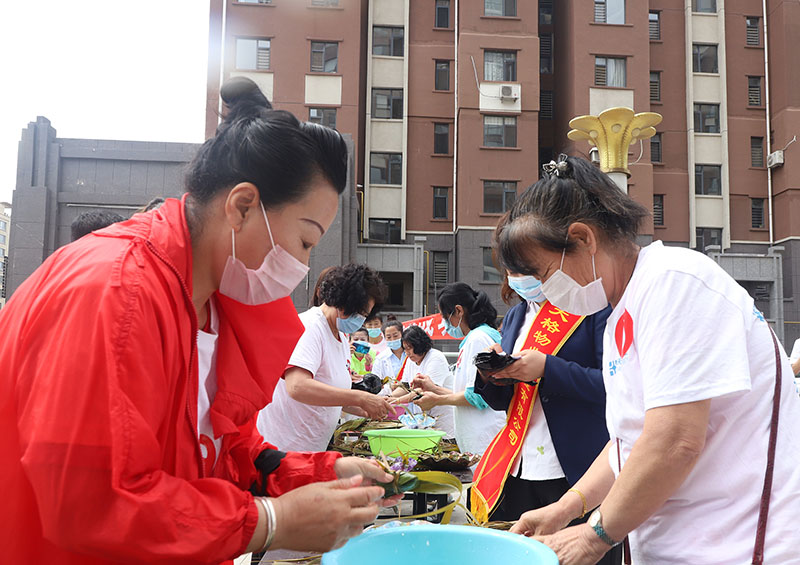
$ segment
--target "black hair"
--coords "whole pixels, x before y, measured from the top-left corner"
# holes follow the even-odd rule
[[[634,243],[643,221],[649,216],[648,210],[628,196],[604,173],[585,159],[561,154],[558,163],[537,182],[526,190],[516,201],[511,210],[508,223],[497,235],[495,246],[500,264],[511,273],[534,274],[528,264],[527,255],[537,247],[553,251],[571,251],[575,246],[575,242],[568,239],[568,227],[575,222],[583,222],[598,229],[602,237],[613,243]]]
[[[368,306],[369,298],[374,298],[374,305],[369,313],[370,316],[380,311],[386,299],[387,289],[380,276],[376,271],[365,265],[351,263],[347,265],[334,267],[327,273],[320,283],[318,296],[325,304],[341,310],[347,316],[358,313],[362,313]]]
[[[315,175],[323,175],[341,195],[346,185],[348,156],[346,143],[337,131],[317,124],[301,122],[291,113],[274,109],[254,81],[244,77],[235,77],[226,82],[220,90],[220,95],[226,105],[227,112],[215,135],[201,146],[189,167],[186,179],[187,189],[194,203],[204,206],[222,190],[229,189],[241,182],[251,182],[258,188],[261,200],[267,209],[300,200],[309,188],[309,183]]]
[[[378,320],[382,325],[383,321],[383,320],[381,315],[377,313],[373,314],[372,314],[365,320],[365,324],[374,320]]]
[[[402,337],[402,341],[407,343],[411,348],[415,354],[424,356],[432,349],[432,340],[421,327],[412,325],[403,332]]]
[[[473,329],[485,323],[491,327],[496,328],[497,311],[486,293],[482,291],[476,291],[464,282],[456,282],[447,285],[440,290],[437,296],[437,300],[440,311],[444,317],[449,317],[455,310],[456,305],[461,305],[464,309],[468,328]]]
[[[389,328],[394,327],[399,330],[402,335],[403,331],[403,326],[401,322],[393,318],[384,323],[382,327],[382,332],[383,330],[384,335]]]
[[[91,210],[80,214],[70,225],[72,242],[94,231],[101,229],[118,222],[125,221],[124,217],[116,213],[112,212],[97,210]]]
[[[368,332],[367,328],[362,326],[362,327],[355,331],[350,334],[351,336],[356,334],[359,333],[366,333],[368,336]]]

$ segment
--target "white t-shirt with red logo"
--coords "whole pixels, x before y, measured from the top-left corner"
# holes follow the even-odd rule
[[[221,447],[222,437],[215,439],[210,417],[210,408],[214,400],[217,390],[216,359],[218,331],[219,322],[213,300],[209,300],[209,322],[205,330],[198,330],[197,337],[198,363],[198,409],[197,413],[198,437],[206,475],[211,475]]]
[[[642,432],[647,409],[711,399],[708,430],[704,450],[686,480],[655,513],[629,536],[634,564],[743,564],[751,562],[765,471],[776,370],[774,348],[768,325],[745,290],[709,257],[687,249],[668,247],[656,242],[641,250],[634,272],[621,299],[608,319],[604,339],[604,380],[607,393],[607,421],[612,443],[608,462],[618,474],[618,454],[613,442],[619,439],[622,467]],[[800,564],[800,531],[797,518],[800,495],[800,399],[795,392],[790,367],[783,353],[780,419],[774,476],[765,547],[765,563]]]

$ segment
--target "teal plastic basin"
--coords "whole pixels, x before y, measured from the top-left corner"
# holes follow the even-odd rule
[[[350,540],[343,547],[323,555],[321,565],[485,565],[493,563],[512,565],[559,565],[555,553],[545,545],[523,536],[485,528],[444,525],[414,525],[368,531]]]

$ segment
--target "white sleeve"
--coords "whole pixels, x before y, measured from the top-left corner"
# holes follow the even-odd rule
[[[633,344],[638,354],[642,375],[645,409],[704,400],[751,389],[751,383],[747,350],[747,335],[744,316],[740,308],[721,293],[708,287],[699,279],[687,273],[671,271],[660,276],[657,285],[651,286],[637,302],[641,305],[633,315]]]
[[[433,356],[433,358],[429,368],[428,375],[436,385],[441,386],[445,388],[452,389],[452,378],[446,358],[442,352],[434,349],[433,349],[428,354]]]
[[[292,354],[288,363],[289,367],[298,367],[306,370],[313,374],[312,376],[316,375],[323,361],[323,345],[320,333],[317,327],[309,325],[299,340]]]
[[[800,358],[800,337],[794,342],[790,356],[790,363],[793,364]]]

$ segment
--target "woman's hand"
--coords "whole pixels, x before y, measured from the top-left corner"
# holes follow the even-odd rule
[[[595,565],[611,547],[600,539],[588,524],[580,524],[557,532],[551,535],[535,538],[551,548],[557,554],[559,565]]]
[[[570,514],[567,506],[560,500],[549,505],[533,510],[524,513],[515,524],[511,527],[510,532],[520,534],[529,537],[547,535],[554,533],[564,528],[573,518]]]
[[[504,370],[493,375],[496,378],[509,378],[525,382],[531,382],[542,377],[544,372],[547,355],[535,350],[528,349],[515,354],[520,358],[504,369]]]
[[[371,419],[376,420],[380,420],[384,419],[392,408],[386,397],[385,397],[364,392],[360,400],[359,406],[367,415]]]
[[[436,406],[442,400],[442,396],[432,392],[426,391],[422,393],[422,397],[413,401],[422,411],[427,411]]]
[[[334,471],[339,479],[344,479],[360,475],[363,479],[362,485],[369,486],[379,483],[387,483],[393,481],[393,476],[385,471],[376,461],[357,457],[343,457],[336,460],[334,467]]]
[[[424,391],[428,391],[432,392],[435,391],[437,385],[435,384],[429,376],[420,374],[413,378],[411,385],[413,389],[421,389]]]
[[[276,549],[288,549],[302,551],[325,552],[342,546],[350,538],[361,533],[365,525],[375,520],[379,510],[379,503],[384,493],[384,488],[376,486],[360,486],[363,480],[361,474],[351,477],[329,482],[305,485],[273,499],[276,517],[276,529],[272,547]]]

